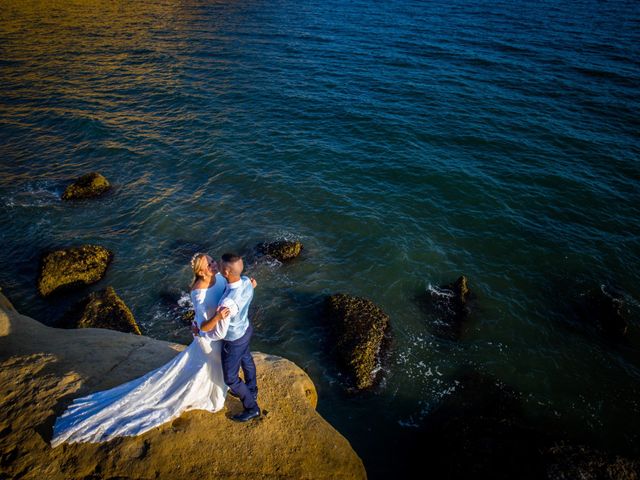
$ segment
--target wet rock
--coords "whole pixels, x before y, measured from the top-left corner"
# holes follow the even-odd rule
[[[429,313],[435,318],[431,325],[431,330],[435,335],[452,340],[459,340],[462,335],[464,324],[471,312],[471,307],[474,297],[468,286],[467,278],[461,275],[456,281],[439,287],[431,288],[427,291],[426,297],[422,297],[421,301],[427,309]]]
[[[372,387],[380,377],[382,359],[389,337],[390,325],[389,316],[381,309],[372,302],[366,299],[344,294],[336,294],[327,297],[325,306],[327,315],[333,328],[333,343],[340,367],[344,369],[356,390],[362,390]]]
[[[592,480],[610,479],[615,480],[637,480],[640,476],[640,461],[605,453],[586,446],[569,445],[564,442],[544,450],[546,469],[546,478],[550,480],[571,480],[575,479]]]
[[[66,188],[62,195],[62,200],[74,200],[92,198],[100,196],[107,192],[112,187],[105,177],[98,173],[93,172],[84,175],[68,186]]]
[[[133,315],[128,307],[116,293],[112,286],[106,289],[98,292],[93,292],[66,315],[64,321],[64,326],[75,328],[102,328],[141,335],[141,331],[135,320]]]
[[[195,317],[195,313],[193,307],[190,297],[186,292],[176,288],[169,288],[160,292],[159,296],[162,303],[169,313],[171,317],[179,323],[186,326],[190,326]]]
[[[299,256],[303,248],[302,242],[296,241],[292,241],[283,240],[269,243],[262,243],[258,245],[258,251],[264,255],[268,255],[280,261],[286,261]]]
[[[581,302],[577,309],[578,317],[582,320],[594,325],[607,336],[614,337],[622,337],[626,335],[629,324],[630,311],[626,302],[622,291],[614,287],[602,284],[599,288],[591,290],[584,294]]]
[[[45,297],[59,290],[69,289],[94,283],[102,279],[113,256],[111,252],[104,247],[92,245],[86,245],[75,247],[53,251],[44,255],[41,262],[40,273],[38,280],[38,292]]]

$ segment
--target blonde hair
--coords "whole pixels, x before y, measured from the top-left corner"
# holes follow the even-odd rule
[[[203,259],[206,261],[207,254],[199,252],[192,256],[190,263],[192,269],[193,277],[191,284],[192,288],[199,276],[199,274],[202,269],[202,263]]]

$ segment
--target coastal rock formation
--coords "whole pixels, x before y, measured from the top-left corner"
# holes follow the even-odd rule
[[[128,307],[116,293],[112,287],[108,287],[107,289],[91,293],[88,297],[78,304],[67,316],[67,325],[77,328],[102,328],[114,330],[127,333],[142,334],[138,325],[133,315]]]
[[[347,441],[316,412],[317,395],[313,383],[299,367],[284,358],[255,353],[263,417],[245,424],[232,421],[230,416],[242,410],[240,402],[229,395],[225,410],[214,414],[201,411],[187,412],[177,419],[137,437],[118,438],[103,444],[64,444],[52,450],[49,444],[55,419],[74,398],[112,387],[137,377],[165,363],[185,347],[180,345],[103,329],[57,329],[48,327],[15,311],[0,293],[0,448],[0,477],[8,479],[28,478],[65,479],[97,478],[146,479],[156,478],[241,479],[301,478],[308,479],[365,479],[366,473],[362,463]]]
[[[283,240],[269,243],[262,243],[258,245],[258,251],[264,255],[268,255],[282,262],[292,259],[300,255],[303,248],[302,242],[296,241],[292,241]]]
[[[98,173],[92,172],[82,176],[68,186],[66,188],[62,195],[62,200],[74,200],[92,198],[100,196],[107,192],[112,187],[105,177]]]
[[[616,455],[608,454],[582,445],[574,446],[563,442],[543,451],[546,467],[546,478],[550,480],[569,480],[573,479],[596,480],[602,479],[621,480],[638,480],[640,476],[640,460],[634,460]]]
[[[625,336],[628,329],[630,312],[625,300],[622,292],[610,286],[603,285],[598,288],[588,291],[583,297],[582,301],[577,309],[577,313],[580,319],[596,326],[596,328],[606,335],[611,337],[618,338]]]
[[[531,419],[526,413],[522,394],[490,375],[471,370],[455,375],[455,388],[435,405],[426,418],[423,426],[408,434],[403,441],[408,447],[403,454],[410,458],[429,453],[430,474],[435,478],[487,478],[536,480],[540,479],[559,480],[587,479],[638,480],[640,472],[639,460],[602,452],[595,448],[570,443],[566,438],[562,424],[552,417]]]
[[[333,328],[334,345],[336,355],[340,364],[357,390],[362,390],[372,387],[378,379],[382,358],[388,338],[390,327],[389,316],[371,301],[366,299],[345,294],[335,294],[326,298],[326,313]]]
[[[472,294],[468,287],[467,277],[461,275],[457,280],[451,283],[434,288],[430,288],[427,293],[426,299],[423,299],[430,313],[435,316],[435,320],[431,325],[431,329],[434,334],[447,339],[458,340],[461,336],[464,323],[471,312],[471,304]]]
[[[94,283],[102,279],[113,256],[111,252],[104,247],[92,245],[85,245],[58,250],[45,254],[42,259],[38,281],[38,292],[45,297],[56,291]]]

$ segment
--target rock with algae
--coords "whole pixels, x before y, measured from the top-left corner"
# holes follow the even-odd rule
[[[344,294],[335,294],[326,298],[326,311],[334,330],[334,341],[335,349],[340,365],[347,373],[356,390],[363,390],[374,386],[379,377],[380,368],[385,349],[389,339],[390,324],[389,317],[384,311],[368,299]]]
[[[94,172],[83,175],[71,184],[67,186],[62,195],[62,200],[78,200],[98,197],[110,190],[111,186],[107,179],[97,172]]]
[[[140,329],[133,315],[130,310],[124,302],[116,293],[112,286],[107,289],[91,293],[88,297],[75,307],[72,313],[68,314],[67,322],[68,326],[72,326],[78,328],[103,328],[141,335]]]
[[[297,241],[280,240],[275,242],[267,243],[261,243],[258,247],[258,251],[264,255],[268,255],[280,261],[286,261],[295,258],[300,255],[304,245],[301,242]]]
[[[45,254],[42,259],[38,281],[38,292],[45,297],[57,291],[94,283],[102,279],[113,256],[111,252],[104,247],[93,245],[85,245],[57,250]]]

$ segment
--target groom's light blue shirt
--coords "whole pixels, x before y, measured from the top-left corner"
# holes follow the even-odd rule
[[[230,318],[228,330],[224,340],[227,341],[233,341],[242,337],[245,333],[249,326],[248,310],[253,296],[254,289],[249,278],[243,275],[240,280],[227,284],[225,292],[219,304],[230,309]]]

